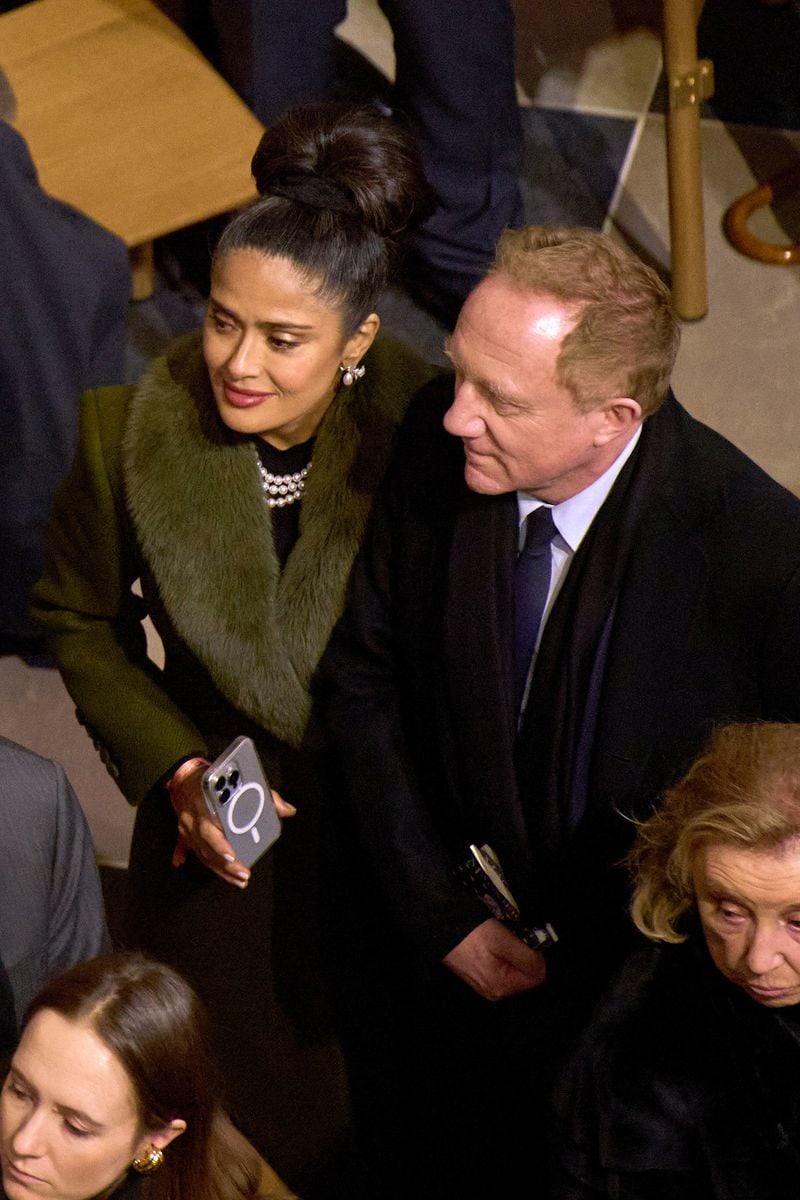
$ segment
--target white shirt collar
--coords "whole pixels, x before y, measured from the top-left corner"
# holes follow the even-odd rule
[[[553,521],[561,538],[572,553],[576,551],[605,500],[623,467],[633,452],[641,435],[641,425],[622,451],[601,476],[583,490],[552,508]],[[541,506],[543,502],[528,493],[517,491],[519,523],[523,522],[530,512]]]

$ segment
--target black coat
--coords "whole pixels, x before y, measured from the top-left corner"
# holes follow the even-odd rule
[[[724,980],[711,962],[699,933],[683,946],[648,947],[630,960],[598,1010],[555,1094],[558,1113],[552,1200],[589,1200],[593,1197],[613,1197],[617,1200],[784,1200],[796,1196],[800,1157],[800,1018],[792,1009],[766,1009]]]
[[[587,756],[585,817],[568,836],[553,818],[553,804],[525,782],[531,738],[527,725],[516,745],[512,707],[512,579],[517,541],[517,498],[477,496],[464,486],[462,445],[441,428],[453,384],[445,379],[422,393],[406,421],[369,536],[352,576],[350,606],[336,631],[322,667],[323,708],[335,754],[329,810],[342,837],[341,892],[354,881],[339,963],[347,963],[343,1010],[357,1121],[379,1169],[413,1139],[422,1178],[397,1184],[437,1200],[519,1194],[519,1179],[542,1177],[549,1081],[606,980],[627,953],[635,933],[627,915],[627,883],[619,862],[632,840],[631,817],[647,814],[663,788],[684,772],[717,720],[800,718],[800,503],[718,435],[695,422],[672,398],[646,423],[639,445],[577,554],[548,620],[533,682],[563,626],[574,644],[571,604],[576,596],[614,614],[596,693],[597,711]],[[493,1006],[440,966],[442,957],[488,916],[481,903],[463,892],[451,873],[471,843],[485,841],[497,852],[525,916],[553,921],[562,940],[547,956],[547,983]],[[623,510],[624,570],[607,597],[575,584],[604,579],[587,552],[603,545],[602,563],[619,556],[614,513],[623,476],[637,503]]]
[[[337,749],[337,771],[356,817],[365,870],[371,863],[401,934],[433,961],[441,958],[487,915],[452,882],[451,869],[472,841],[488,841],[500,855],[513,892],[524,909],[534,902],[569,926],[574,913],[581,919],[574,936],[577,949],[610,941],[609,922],[626,929],[623,874],[615,867],[631,842],[631,817],[646,815],[664,789],[686,769],[718,721],[800,718],[800,503],[723,438],[691,418],[672,397],[646,422],[636,455],[647,480],[646,502],[638,514],[608,644],[589,768],[589,803],[583,820],[557,852],[543,839],[534,797],[520,795],[511,706],[512,576],[518,522],[515,496],[475,496],[463,483],[463,448],[440,427],[451,386],[445,379],[430,386],[409,414],[381,504],[351,583],[351,600],[323,665],[327,721]]]

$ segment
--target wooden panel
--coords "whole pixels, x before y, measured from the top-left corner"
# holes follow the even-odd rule
[[[19,101],[16,125],[28,142],[44,189],[78,207],[133,246],[242,204],[256,195],[248,167],[263,127],[190,42],[149,0],[37,0],[0,17],[0,60]]]

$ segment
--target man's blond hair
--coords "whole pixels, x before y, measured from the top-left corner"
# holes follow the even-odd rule
[[[556,381],[570,392],[579,411],[589,411],[612,397],[628,397],[638,402],[645,417],[653,413],[665,399],[680,337],[680,328],[670,300],[670,293],[655,271],[604,234],[586,229],[549,226],[532,226],[519,230],[507,230],[502,234],[490,275],[506,280],[524,292],[549,296],[574,309],[578,322],[566,336],[556,366]]]

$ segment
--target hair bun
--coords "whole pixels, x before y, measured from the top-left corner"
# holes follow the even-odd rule
[[[360,210],[349,191],[334,179],[323,176],[306,174],[299,172],[287,172],[283,175],[277,176],[270,182],[269,195],[278,196],[308,205],[310,207],[359,216]]]
[[[327,103],[290,109],[264,133],[252,161],[252,172],[260,195],[277,195],[306,205],[358,217],[381,236],[393,240],[412,230],[433,211],[435,206],[416,144],[410,133],[372,107]]]

